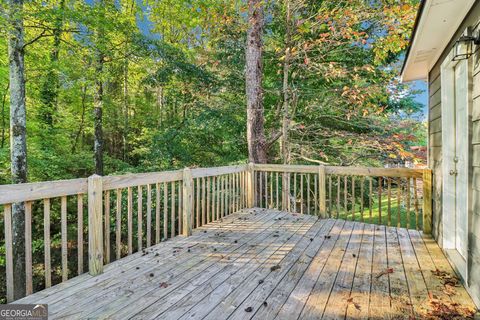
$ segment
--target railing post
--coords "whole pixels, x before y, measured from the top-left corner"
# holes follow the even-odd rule
[[[89,249],[88,253],[89,261],[89,274],[93,276],[103,273],[103,228],[102,224],[103,206],[103,184],[102,177],[98,175],[93,175],[88,178],[88,241]]]
[[[423,173],[423,234],[431,234],[432,230],[432,171],[429,169],[425,169]]]
[[[185,168],[183,171],[183,184],[182,197],[183,199],[182,203],[183,225],[183,229],[182,234],[185,236],[190,236],[192,233],[192,221],[193,201],[193,197],[192,190],[193,180],[190,168]]]
[[[319,183],[319,196],[319,207],[320,215],[323,219],[327,217],[326,210],[326,181],[325,166],[321,165],[318,169]]]
[[[249,162],[248,166],[247,177],[246,189],[247,187],[247,204],[248,208],[253,208],[255,204],[254,205],[255,192],[254,188],[255,184],[254,179],[254,164]]]

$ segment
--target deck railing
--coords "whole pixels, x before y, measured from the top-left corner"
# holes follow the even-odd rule
[[[286,165],[254,164],[253,168],[255,176],[255,206],[267,208],[277,208],[302,214],[314,214],[326,218],[338,218],[384,225],[417,229],[427,233],[431,233],[431,221],[432,211],[431,202],[432,182],[431,169],[341,167],[325,166]]]
[[[15,274],[13,257],[12,206],[24,207],[25,217],[25,236],[26,294],[31,294],[36,289],[46,288],[83,273],[86,268],[91,275],[101,274],[104,265],[178,235],[189,236],[193,229],[217,220],[236,211],[251,207],[276,208],[302,214],[314,214],[323,217],[343,218],[382,224],[392,224],[409,228],[423,228],[424,232],[430,232],[431,218],[431,174],[430,170],[359,168],[344,167],[264,165],[251,164],[235,166],[188,169],[164,172],[101,177],[96,175],[82,179],[0,186],[0,202],[4,212],[5,284],[1,287],[9,302],[14,300]],[[385,200],[388,207],[382,208]]]

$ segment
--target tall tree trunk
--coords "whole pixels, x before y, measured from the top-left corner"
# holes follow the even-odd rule
[[[127,144],[128,140],[129,122],[129,108],[128,93],[129,95],[128,86],[128,74],[129,62],[127,56],[125,56],[124,64],[124,71],[123,100],[124,98],[123,104],[124,124],[122,140],[123,140],[123,160],[126,161],[127,159]],[[127,54],[127,45],[126,43],[125,51],[125,55]]]
[[[289,97],[289,78],[291,43],[291,17],[290,0],[285,0],[286,22],[285,47],[285,57],[283,67],[283,106],[282,129],[282,136],[280,141],[281,145],[281,157],[284,164],[289,164],[290,162],[289,128],[290,124]]]
[[[248,0],[248,19],[249,27],[247,35],[246,62],[246,81],[247,115],[247,137],[249,156],[249,161],[256,163],[267,163],[267,149],[264,128],[263,93],[262,84],[262,41],[263,19],[263,0]]]
[[[98,175],[103,175],[104,171],[103,156],[103,147],[104,143],[103,132],[103,114],[103,76],[104,54],[103,52],[104,48],[104,37],[101,18],[97,21],[95,57],[95,71],[96,76],[95,80],[94,99],[94,151],[95,173]],[[96,4],[103,9],[105,4],[103,0],[98,0]]]
[[[11,167],[12,183],[23,183],[27,182],[27,157],[26,134],[26,116],[25,93],[24,62],[24,30],[22,14],[23,14],[23,0],[9,0],[9,13],[10,27],[8,35],[9,74],[10,78],[10,133],[11,155]],[[14,204],[12,208],[13,254],[14,282],[14,300],[25,296],[25,217],[24,219],[25,210],[23,204]]]
[[[94,147],[95,169],[95,173],[99,175],[103,175],[103,130],[102,126],[103,118],[102,120],[103,106],[103,82],[101,77],[103,70],[103,54],[98,50],[96,54],[96,73],[97,77],[95,81],[94,104]]]

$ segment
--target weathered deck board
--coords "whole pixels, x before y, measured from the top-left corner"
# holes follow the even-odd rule
[[[441,280],[431,272],[437,270],[454,273],[435,241],[422,237],[421,232],[333,219],[322,220],[312,216],[292,214],[275,210],[252,209],[236,213],[196,229],[191,237],[177,237],[116,261],[106,266],[103,274],[95,277],[85,274],[20,300],[15,303],[49,303],[50,319],[232,319],[369,319],[407,319],[414,311],[418,317],[429,295],[469,307],[474,306],[463,287],[456,287],[457,294],[450,297],[443,291]]]

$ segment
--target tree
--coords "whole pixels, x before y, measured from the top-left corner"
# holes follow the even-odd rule
[[[9,68],[10,80],[10,139],[11,169],[12,183],[16,184],[27,182],[27,155],[26,132],[26,109],[25,92],[24,47],[23,4],[23,0],[9,0],[8,15],[9,20],[8,43]],[[13,238],[12,243],[13,249],[14,287],[14,299],[22,298],[25,294],[25,216],[25,209],[23,204],[14,204],[12,207],[12,226]]]
[[[262,48],[263,14],[263,0],[248,0],[248,28],[246,50],[246,89],[247,111],[247,138],[249,157],[249,162],[260,163],[267,163],[267,148],[264,130],[264,121],[263,98],[262,80],[263,74]]]
[[[101,176],[104,174],[103,151],[104,146],[103,127],[103,90],[104,92],[103,83],[104,55],[104,32],[103,28],[104,10],[105,4],[103,0],[98,0],[94,4],[100,12],[98,15],[98,19],[95,32],[96,36],[96,43],[94,56],[95,56],[94,60],[96,77],[95,81],[94,106],[94,151],[95,173]]]

